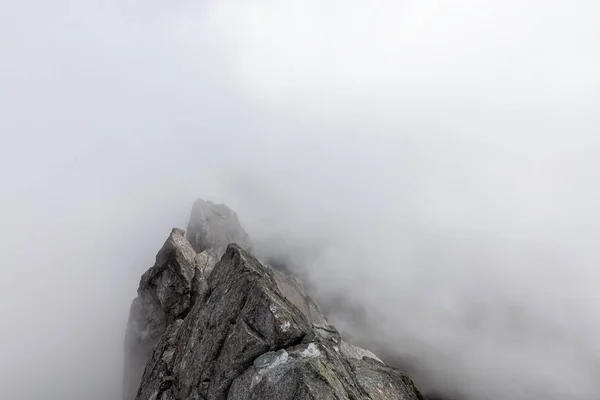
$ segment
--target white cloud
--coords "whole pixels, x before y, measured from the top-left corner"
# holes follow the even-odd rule
[[[368,4],[355,1],[161,2],[61,1],[44,4],[34,1],[8,2],[0,16],[0,130],[4,144],[0,148],[3,278],[0,282],[0,316],[11,325],[0,334],[2,385],[6,396],[19,400],[45,399],[110,398],[120,391],[121,340],[128,308],[140,274],[146,269],[172,225],[183,226],[193,198],[199,195],[227,202],[240,213],[256,239],[281,234],[300,245],[323,241],[327,249],[309,266],[323,294],[338,289],[384,318],[378,328],[383,341],[415,354],[428,367],[479,398],[522,398],[558,395],[579,399],[597,398],[598,340],[597,254],[599,193],[594,184],[598,181],[600,53],[596,44],[598,5],[590,1],[375,1]],[[430,348],[452,357],[452,371],[437,368],[428,358]],[[481,314],[479,331],[464,325]]]

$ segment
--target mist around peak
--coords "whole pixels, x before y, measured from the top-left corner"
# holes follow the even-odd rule
[[[600,343],[598,294],[600,221],[598,212],[599,96],[598,3],[590,1],[497,1],[451,4],[436,0],[417,2],[306,1],[301,4],[233,1],[179,2],[54,1],[50,3],[8,0],[0,13],[0,133],[0,192],[2,275],[0,282],[0,385],[6,398],[18,400],[112,399],[120,397],[123,338],[129,307],[141,277],[173,226],[185,229],[192,202],[198,197],[229,205],[236,212],[249,235],[266,252],[298,265],[321,301],[364,308],[364,317],[346,320],[348,332],[426,370],[427,384],[448,394],[458,389],[467,399],[520,400],[539,398],[597,399]]]

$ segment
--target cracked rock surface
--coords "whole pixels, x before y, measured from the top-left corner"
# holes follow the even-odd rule
[[[338,332],[327,320],[296,279],[262,264],[241,245],[233,243],[227,245],[225,252],[216,265],[214,254],[201,247],[202,252],[198,255],[181,230],[174,230],[157,256],[157,262],[142,278],[138,297],[133,303],[126,343],[126,369],[136,367],[125,374],[125,400],[290,400],[294,399],[415,400],[422,398],[412,381],[398,370],[387,366],[372,353],[343,341]]]
[[[125,400],[134,398],[144,369],[156,345],[169,325],[186,315],[195,300],[199,287],[197,274],[201,274],[201,270],[196,262],[197,254],[185,238],[182,230],[174,229],[157,255],[155,264],[142,276],[137,297],[132,303],[125,341],[124,392],[123,396]]]

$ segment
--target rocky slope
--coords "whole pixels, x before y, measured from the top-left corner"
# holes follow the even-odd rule
[[[422,398],[411,380],[396,369],[387,366],[372,353],[345,342],[327,320],[296,279],[262,264],[249,252],[250,242],[235,214],[228,207],[198,200],[194,206],[186,238],[182,230],[174,229],[157,256],[155,265],[143,275],[137,297],[132,304],[125,346],[124,400],[233,400],[308,399],[414,400]]]

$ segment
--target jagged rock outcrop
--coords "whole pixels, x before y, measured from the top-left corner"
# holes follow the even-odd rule
[[[342,341],[338,332],[326,320],[295,279],[286,276],[263,265],[239,246],[232,243],[208,279],[208,290],[205,298],[199,298],[186,318],[175,322],[159,343],[144,373],[137,400],[230,399],[234,400],[350,399],[392,400],[397,399],[418,399],[418,394],[411,381],[399,371],[386,366],[372,354]]]
[[[126,344],[126,367],[125,400],[290,400],[294,399],[413,400],[422,398],[411,380],[396,369],[387,366],[372,353],[343,341],[338,332],[327,320],[296,279],[262,264],[248,251],[249,241],[242,228],[236,232],[244,245],[229,243],[219,262],[215,264],[215,254],[220,254],[223,241],[233,236],[207,233],[211,230],[190,222],[196,233],[186,236],[195,241],[198,255],[181,230],[175,229],[157,256],[157,262],[142,278],[138,295],[132,306]],[[213,203],[198,201],[191,216],[208,224],[215,222],[203,208]],[[142,363],[146,367],[140,382]]]
[[[231,243],[236,243],[246,250],[250,250],[250,238],[240,224],[237,214],[224,204],[216,204],[212,202],[199,199],[193,204],[191,215],[187,228],[187,237],[193,248],[199,253],[207,250],[219,258],[223,255],[227,247]]]
[[[197,254],[185,237],[185,232],[179,229],[174,229],[157,255],[155,264],[142,276],[137,297],[132,303],[125,343],[124,400],[134,400],[145,367],[156,345],[167,328],[175,321],[185,317],[198,297],[202,296],[207,289],[206,278],[218,260],[208,252]]]
[[[206,278],[225,251],[229,243],[237,243],[245,249],[250,249],[250,241],[237,216],[230,208],[225,205],[199,199],[193,204],[187,233],[175,228],[157,255],[155,265],[144,274],[139,284],[138,297],[132,302],[125,343],[124,400],[134,400],[143,371],[156,345],[168,326],[178,319],[185,317],[198,297],[202,297],[207,289]]]

